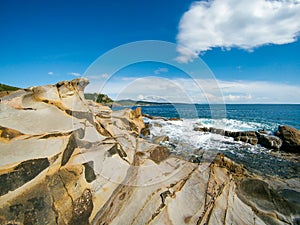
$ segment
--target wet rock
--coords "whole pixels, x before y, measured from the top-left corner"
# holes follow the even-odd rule
[[[210,129],[206,127],[196,127],[195,126],[194,131],[209,132]]]
[[[234,138],[235,141],[239,141],[247,143],[254,145],[256,145],[258,142],[258,138],[249,136],[238,136]]]
[[[225,131],[222,129],[216,129],[215,132],[216,134],[223,135],[224,137]]]
[[[282,140],[279,138],[275,136],[268,135],[262,134],[259,135],[259,139],[258,143],[262,146],[269,149],[280,149],[280,148],[282,144]]]
[[[153,126],[156,127],[161,127],[163,126],[159,123],[154,123]]]
[[[276,134],[279,138],[281,138],[283,142],[281,147],[280,149],[287,152],[295,152],[300,153],[300,131],[294,128],[287,126],[279,126],[278,131]]]
[[[170,118],[167,120],[172,121],[182,121],[182,119],[180,118]]]
[[[225,131],[224,135],[228,137],[232,137],[232,131]]]

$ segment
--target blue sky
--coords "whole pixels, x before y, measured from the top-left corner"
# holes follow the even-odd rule
[[[180,0],[172,1],[162,0],[142,1],[138,0],[92,1],[74,0],[70,1],[48,0],[0,0],[0,22],[1,26],[0,47],[0,83],[23,87],[53,83],[63,80],[68,80],[82,76],[88,67],[100,56],[111,49],[130,42],[145,40],[160,40],[176,43],[185,63],[192,60],[198,54],[211,70],[220,84],[226,103],[300,103],[300,42],[298,36],[300,28],[299,0],[291,0],[271,5],[265,4],[266,0],[252,0],[253,8],[247,6],[247,0],[243,0],[236,4],[235,0],[195,1]],[[115,75],[123,79],[111,79],[111,86],[116,87],[104,89],[108,94],[115,97],[118,95],[117,90],[138,77],[156,76],[189,86],[188,81],[180,71],[170,66],[157,63],[141,63],[124,69]],[[146,94],[141,91],[132,95],[123,97],[144,98]],[[184,47],[190,48],[193,54],[187,54],[180,50]],[[91,92],[97,91],[96,82],[87,90]],[[157,95],[165,95],[168,91],[163,88]],[[151,88],[151,79],[149,79],[147,89]],[[196,90],[189,89],[192,94]],[[92,85],[94,78],[90,78]],[[233,88],[227,90],[228,85]],[[194,97],[194,101],[201,101]],[[282,90],[273,90],[277,88]]]

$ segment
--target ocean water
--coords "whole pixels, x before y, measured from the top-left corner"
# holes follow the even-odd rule
[[[193,105],[183,104],[176,104],[172,105],[152,106],[143,106],[142,109],[143,113],[155,116],[170,118],[194,119],[200,121],[205,125],[210,126],[219,121],[216,119],[220,119],[224,127],[229,130],[251,130],[264,129],[274,131],[278,128],[279,125],[288,125],[300,129],[300,104],[233,104],[221,106],[211,106],[204,104]],[[219,109],[220,113],[217,113]]]
[[[153,119],[144,118],[144,122],[151,124],[151,138],[165,135],[169,137],[169,141],[161,143],[169,148],[172,153],[188,158],[194,157],[203,160],[212,160],[216,154],[221,153],[235,160],[236,162],[244,164],[250,171],[266,175],[283,177],[287,178],[296,177],[300,177],[300,165],[299,160],[292,160],[288,159],[285,153],[275,152],[258,145],[255,146],[241,142],[234,141],[232,137],[227,137],[216,134],[195,131],[194,128],[199,127],[213,127],[233,131],[256,131],[260,129],[267,130],[271,134],[277,130],[279,125],[288,125],[300,129],[300,105],[226,105],[226,107],[220,106],[176,104],[172,105],[142,106],[142,113],[157,117]],[[159,118],[159,117],[170,118],[180,118],[181,120],[172,121]]]

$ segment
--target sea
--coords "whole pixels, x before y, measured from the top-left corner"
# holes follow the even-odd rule
[[[300,130],[300,104],[231,104],[227,105],[185,104],[167,104],[165,105],[160,105],[140,106],[143,113],[154,117],[152,118],[144,117],[144,122],[150,124],[150,130],[151,134],[149,139],[161,136],[168,136],[170,141],[160,142],[169,148],[173,154],[179,155],[189,159],[197,159],[196,161],[202,161],[213,160],[217,153],[221,153],[239,163],[243,164],[249,171],[264,175],[288,178],[300,178],[300,167],[299,156],[278,151],[267,149],[259,145],[252,145],[236,141],[233,138],[211,133],[196,131],[195,128],[200,127],[210,127],[219,128],[230,131],[251,131],[266,130],[271,136],[278,130],[278,126],[285,125],[291,126]],[[163,118],[171,119],[170,121]],[[134,106],[133,109],[138,106]]]

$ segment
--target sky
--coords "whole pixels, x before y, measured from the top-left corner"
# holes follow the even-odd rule
[[[122,1],[94,0],[85,1],[81,0],[0,0],[0,7],[0,83],[26,88],[25,87],[56,83],[62,80],[70,80],[80,77],[87,77],[91,83],[86,89],[87,92],[103,92],[115,99],[130,99],[178,102],[194,102],[205,103],[209,102],[244,103],[300,103],[300,0],[217,0],[201,1],[179,0],[174,1],[164,0],[141,1],[137,0]],[[177,64],[188,65],[201,60],[201,66],[211,71],[210,79],[200,74],[190,75],[198,71],[183,71],[176,66],[164,63],[158,60],[154,62],[138,62],[124,67],[112,74],[100,69],[97,73],[91,74],[89,70],[95,61],[108,52],[125,44],[145,40],[154,40],[173,43],[177,56],[173,59]],[[120,57],[137,54],[145,55],[147,52],[131,50],[110,60],[104,67],[114,67]],[[164,54],[163,49],[158,48],[148,50]],[[100,86],[102,78],[106,80],[105,87]],[[215,89],[222,94],[222,99],[216,95]]]

